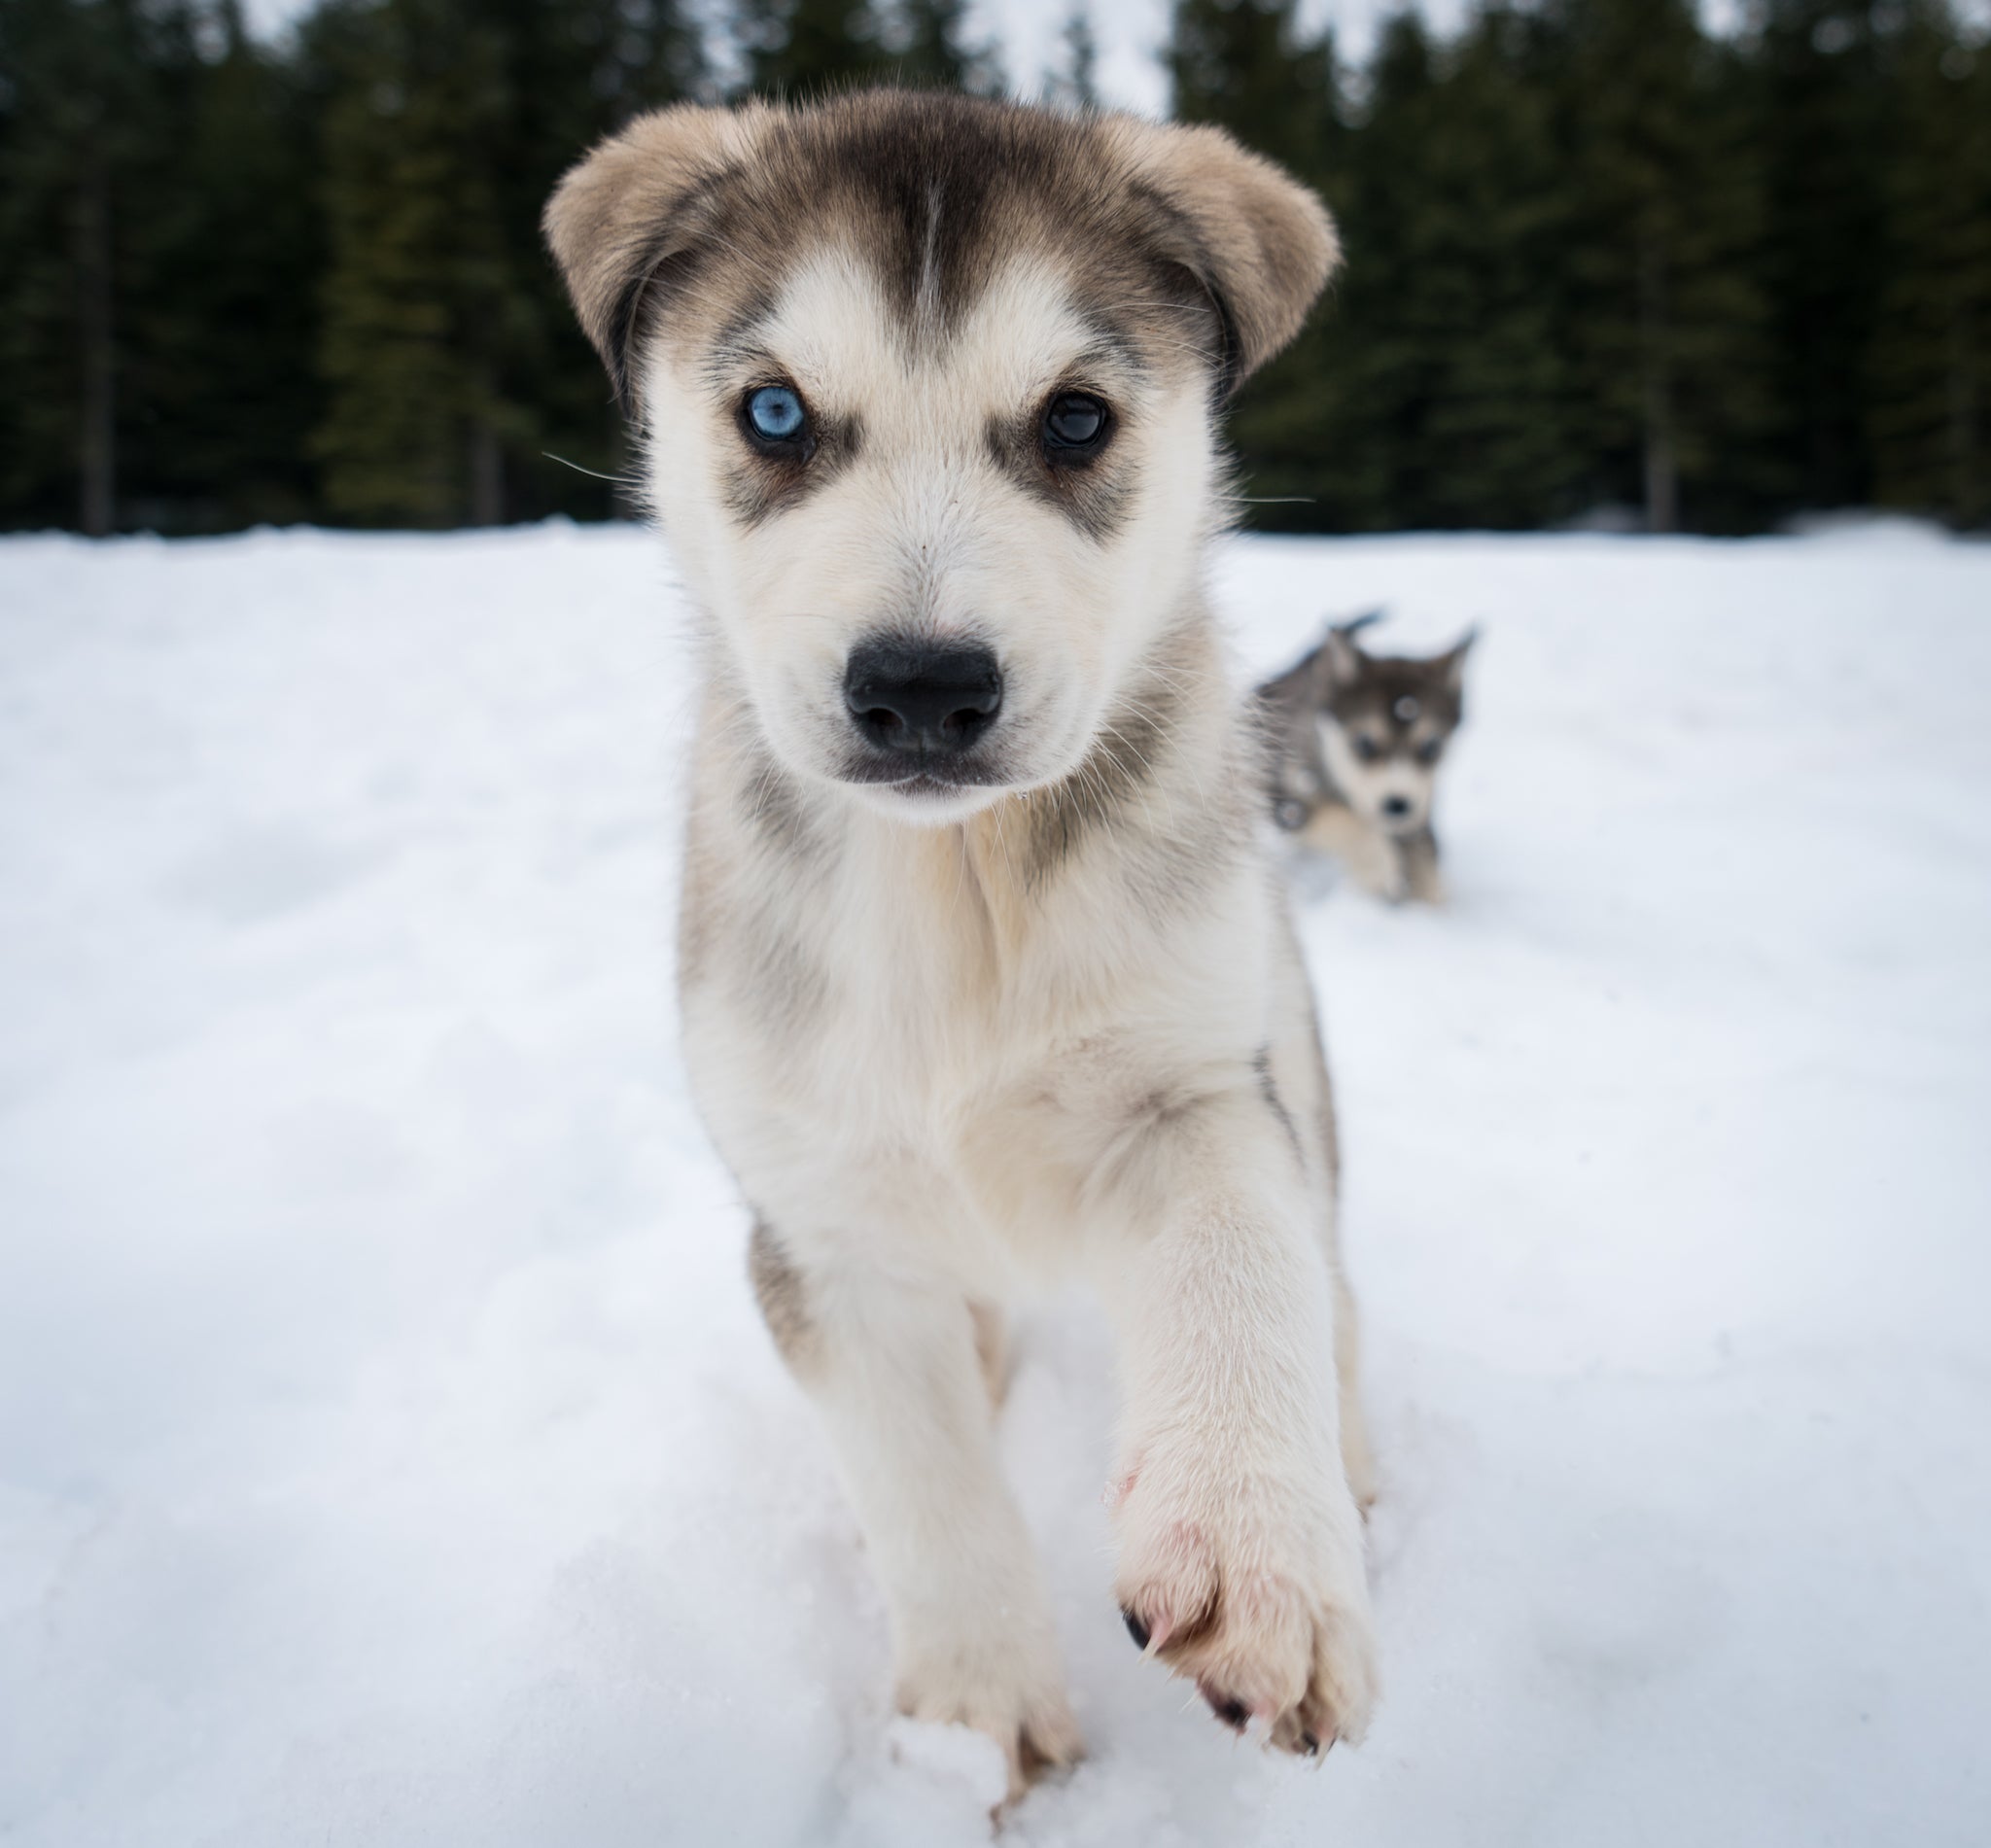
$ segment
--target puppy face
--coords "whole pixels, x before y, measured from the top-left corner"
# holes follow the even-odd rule
[[[1205,376],[1173,330],[1196,315],[1188,302],[1137,325],[1106,322],[1086,301],[1070,264],[1036,251],[1005,256],[951,327],[901,323],[877,271],[845,238],[814,237],[761,309],[748,304],[718,339],[655,343],[646,372],[647,477],[679,560],[779,758],[793,771],[846,785],[860,799],[913,819],[948,819],[1000,794],[1065,776],[1078,764],[1125,675],[1181,599],[1207,521],[1217,469]],[[984,660],[996,706],[963,751],[898,751],[856,719],[897,699],[888,674],[872,707],[860,673],[866,650],[898,651],[916,681],[921,665],[961,660],[962,700],[974,694],[972,661]],[[800,418],[794,436],[768,440],[755,417]]]
[[[1223,391],[1290,336],[1333,260],[1332,232],[1311,196],[1214,133],[1067,118],[942,96],[874,92],[801,111],[672,111],[638,124],[570,175],[548,211],[548,231],[589,329],[640,420],[647,486],[686,580],[775,759],[792,772],[905,820],[940,822],[1074,772],[1148,650],[1189,597],[1222,476],[1214,411]]]
[[[1413,834],[1430,824],[1436,770],[1462,716],[1463,666],[1473,639],[1470,634],[1449,652],[1434,658],[1370,657],[1345,632],[1331,631],[1320,657],[1320,697],[1316,715],[1323,758],[1336,785],[1362,819],[1385,833]]]

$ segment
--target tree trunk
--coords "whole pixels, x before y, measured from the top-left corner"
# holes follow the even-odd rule
[[[115,515],[115,370],[110,183],[101,150],[92,147],[87,153],[74,216],[74,253],[78,289],[78,337],[80,349],[80,416],[78,442],[81,529],[90,537],[104,537],[113,530]]]
[[[1641,239],[1639,262],[1639,313],[1643,406],[1644,491],[1646,527],[1650,533],[1672,533],[1678,525],[1678,489],[1664,258],[1656,235],[1648,233]]]
[[[503,461],[497,432],[487,418],[479,416],[473,420],[471,435],[472,523],[478,526],[498,526],[504,522]]]
[[[1958,529],[1971,529],[1987,509],[1980,501],[1976,476],[1975,425],[1969,332],[1969,310],[1960,294],[1952,302],[1947,344],[1947,446],[1949,453],[1951,520]]]

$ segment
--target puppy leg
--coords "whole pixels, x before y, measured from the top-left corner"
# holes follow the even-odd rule
[[[1135,1642],[1198,1685],[1220,1719],[1240,1729],[1256,1716],[1275,1745],[1308,1755],[1365,1729],[1376,1682],[1360,1517],[1342,1455],[1330,1268],[1315,1228],[1318,1205],[1287,1131],[1255,1089],[1208,1098],[1150,1126],[1119,1168],[1102,1280],[1119,1345],[1124,1405],[1116,1496],[1121,1553],[1117,1590]]]
[[[1330,803],[1318,808],[1300,837],[1311,848],[1335,856],[1363,889],[1393,903],[1405,896],[1405,873],[1401,857],[1392,840],[1364,824],[1352,810],[1339,803]]]
[[[1318,1161],[1324,1177],[1326,1199],[1320,1210],[1321,1246],[1329,1266],[1333,1296],[1334,1346],[1338,1382],[1340,1435],[1345,1470],[1358,1506],[1366,1513],[1377,1499],[1378,1485],[1360,1389],[1360,1333],[1358,1312],[1342,1259],[1340,1238],[1339,1142],[1334,1094],[1310,994],[1304,987],[1304,973],[1298,973],[1300,1006],[1294,1010],[1305,1022],[1305,1035],[1288,1051],[1285,1066],[1294,1101],[1304,1118],[1316,1126]],[[1298,951],[1291,949],[1296,972]]]
[[[1410,898],[1423,903],[1440,904],[1445,903],[1446,891],[1440,868],[1438,846],[1433,832],[1427,827],[1405,838],[1401,844],[1401,854],[1407,893]]]
[[[1040,1770],[1075,1761],[1082,1744],[1069,1711],[1048,1602],[1023,1520],[999,1474],[978,1320],[961,1295],[846,1265],[803,1270],[764,1225],[754,1232],[750,1263],[764,1315],[790,1369],[812,1397],[825,1424],[886,1598],[894,1644],[899,1709],[919,1719],[969,1725],[994,1736],[1008,1758],[1012,1797]]]
[[[1343,1464],[1351,1494],[1365,1516],[1378,1497],[1377,1474],[1361,1395],[1359,1319],[1353,1296],[1337,1261],[1332,1275],[1335,1356],[1339,1403],[1339,1432]]]

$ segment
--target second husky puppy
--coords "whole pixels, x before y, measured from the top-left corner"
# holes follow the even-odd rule
[[[1274,814],[1280,826],[1341,860],[1363,887],[1384,898],[1441,902],[1445,896],[1433,816],[1438,765],[1463,717],[1463,670],[1475,634],[1471,631],[1450,649],[1431,658],[1370,655],[1360,645],[1357,633],[1380,618],[1378,611],[1330,628],[1322,642],[1290,669],[1260,687],[1256,701],[1267,735]]]
[[[1022,1517],[997,1465],[991,1398],[1005,1298],[1073,1273],[1097,1284],[1115,1335],[1122,1410],[1112,1483],[1119,1606],[1143,1651],[1198,1684],[1221,1720],[1299,1754],[1360,1736],[1376,1687],[1359,1502],[1371,1491],[1355,1382],[1354,1318],[1335,1249],[1332,1109],[1306,974],[1253,824],[1260,789],[1202,585],[1203,551],[1225,505],[1217,409],[1234,386],[1291,338],[1336,260],[1331,224],[1313,196],[1218,133],[923,94],[873,91],[804,108],[675,109],[636,122],[562,183],[545,222],[579,315],[633,416],[648,491],[699,616],[704,667],[679,951],[685,1044],[705,1120],[755,1214],[751,1272],[775,1342],[822,1414],[888,1602],[904,1712],[984,1728],[1008,1754],[1012,1787],[1079,1752],[1050,1608]]]

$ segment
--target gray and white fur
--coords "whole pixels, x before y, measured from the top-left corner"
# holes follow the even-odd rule
[[[1062,1277],[1088,1279],[1105,1304],[1117,1355],[1116,1597],[1143,1653],[1198,1685],[1222,1722],[1303,1755],[1362,1734],[1377,1688],[1360,1508],[1374,1491],[1356,1387],[1355,1317],[1336,1248],[1334,1116],[1308,981],[1258,830],[1257,747],[1229,683],[1204,588],[1204,552],[1228,504],[1218,418],[1227,394],[1293,335],[1338,258],[1332,225],[1314,196],[1216,131],[884,90],[803,107],[679,108],[642,119],[576,166],[547,207],[548,241],[632,420],[647,492],[697,611],[702,669],[679,954],[685,1049],[704,1119],[754,1213],[750,1271],[774,1340],[825,1424],[889,1607],[902,1711],[983,1728],[1007,1754],[1012,1789],[1079,1754],[1050,1603],[994,1439],[1005,1303]]]

